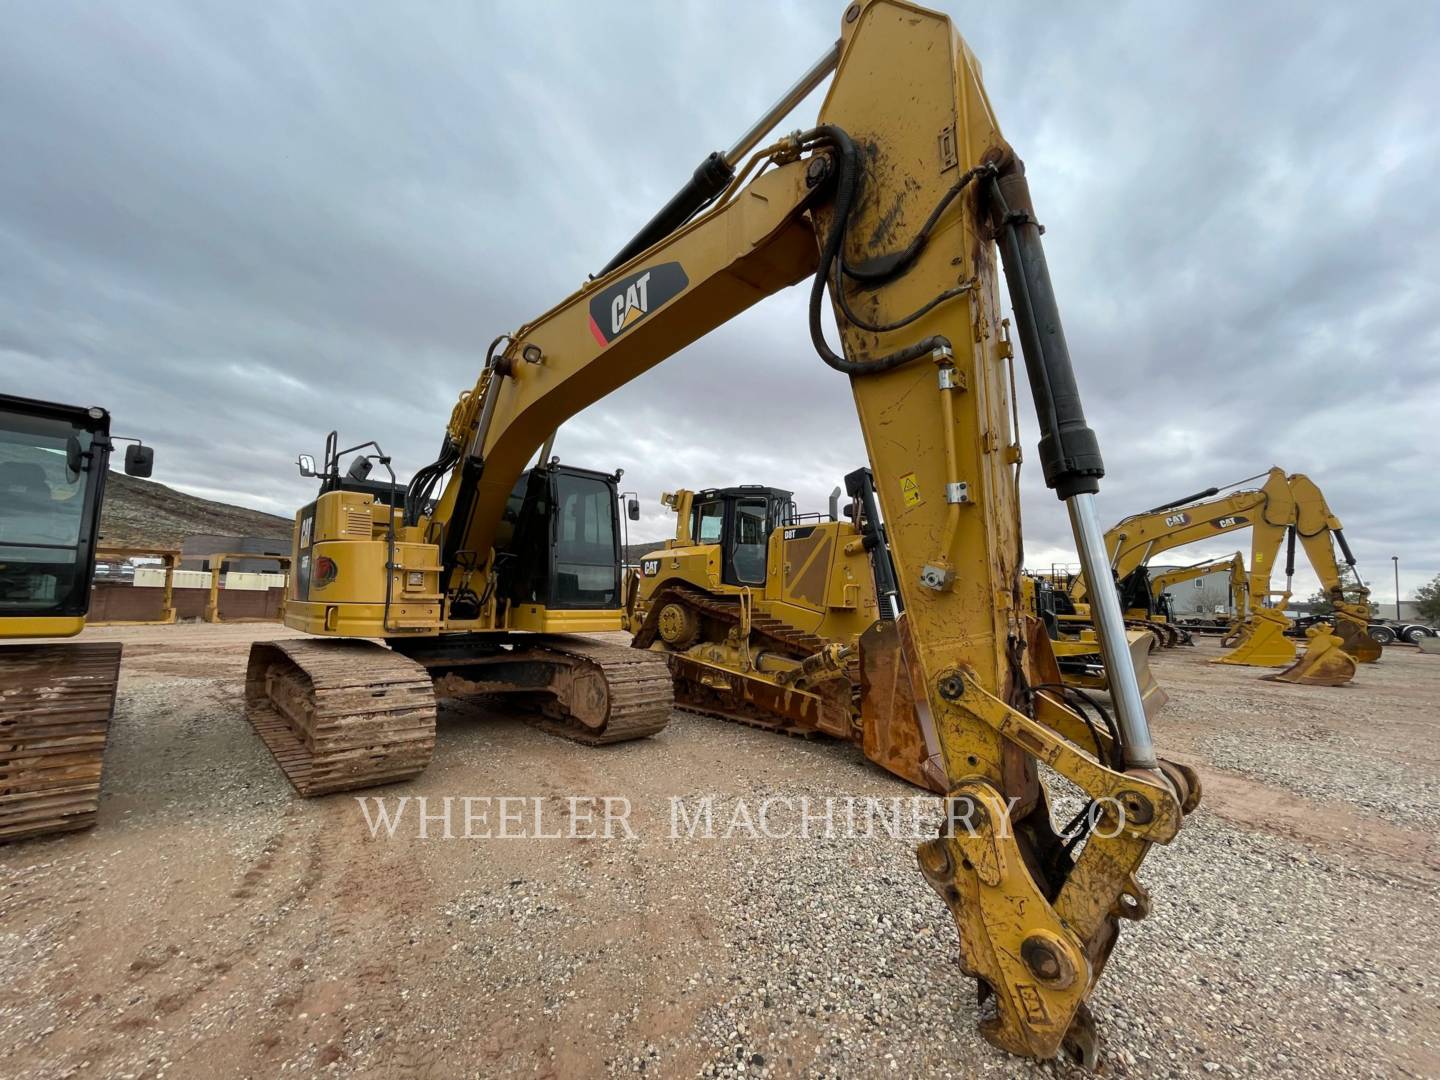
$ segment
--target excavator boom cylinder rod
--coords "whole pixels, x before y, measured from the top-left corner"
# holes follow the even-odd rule
[[[837,68],[840,56],[841,44],[838,39],[771,107],[767,112],[742,134],[724,155],[725,162],[733,169],[758,145],[762,139],[812,91]]]
[[[725,190],[735,175],[737,166],[783,118],[787,115],[837,67],[840,53],[839,40],[818,60],[724,153],[712,152],[696,167],[691,178],[661,209],[602,269],[597,276],[605,275],[666,238]]]
[[[1155,769],[1157,762],[1117,592],[1107,585],[1109,577],[1103,538],[1091,493],[1078,493],[1065,500],[1086,580],[1102,583],[1091,591],[1091,610],[1121,734],[1125,762],[1130,768]]]

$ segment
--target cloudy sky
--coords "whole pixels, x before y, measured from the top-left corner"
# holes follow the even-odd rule
[[[271,0],[259,5],[147,2],[7,4],[0,60],[0,389],[112,409],[117,433],[141,435],[158,449],[156,479],[189,492],[288,514],[312,492],[292,466],[298,450],[318,452],[330,427],[352,443],[375,437],[407,472],[432,459],[456,392],[474,382],[487,342],[552,305],[608,259],[711,149],[723,148],[835,39],[843,3],[392,3]],[[1281,465],[1322,483],[1380,600],[1393,598],[1390,556],[1400,555],[1403,592],[1440,571],[1440,124],[1439,7],[1421,4],[1095,3],[948,4],[981,63],[1001,125],[1026,162],[1086,404],[1110,469],[1100,500],[1105,520]],[[811,510],[863,455],[845,379],[820,365],[806,338],[803,291],[792,289],[729,324],[566,425],[555,449],[572,463],[623,468],[647,515],[632,540],[668,534],[659,491],[747,481],[793,487]],[[1073,559],[1065,515],[1030,466],[1024,514],[1031,565]],[[1021,403],[1027,448],[1036,437],[1028,400]],[[787,126],[813,119],[818,95]]]

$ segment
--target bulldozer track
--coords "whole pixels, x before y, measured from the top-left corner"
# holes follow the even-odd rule
[[[0,688],[0,843],[93,826],[98,812],[104,753],[115,701],[122,648],[119,643],[67,643],[5,646],[0,652],[4,683]]]
[[[668,652],[659,654],[670,658],[675,684],[676,701],[689,710],[767,730],[797,736],[815,735],[822,730],[812,723],[800,724],[748,702],[737,685],[728,691],[699,681],[703,667],[679,653]],[[651,602],[646,619],[632,641],[633,650],[648,650],[658,637],[659,612],[667,603],[680,603],[710,619],[733,628],[741,625],[739,601],[714,597],[683,585],[671,585],[659,591]],[[795,660],[803,660],[821,651],[828,642],[763,613],[751,615],[749,643],[752,648],[780,653]],[[853,702],[857,705],[860,691],[859,655],[853,653],[845,665]],[[747,677],[743,672],[728,672],[738,683]]]
[[[428,764],[434,748],[436,709],[433,685],[426,668],[376,643],[358,640],[296,640],[257,642],[250,652],[245,691],[246,716],[298,793],[307,797],[402,781],[418,775]]]

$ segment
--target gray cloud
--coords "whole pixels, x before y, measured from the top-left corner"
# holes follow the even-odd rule
[[[347,439],[377,438],[408,471],[432,457],[455,394],[473,382],[487,341],[549,307],[609,257],[710,149],[724,146],[835,37],[841,4],[368,5],[279,2],[248,9],[218,3],[14,6],[0,45],[0,384],[10,391],[110,406],[120,429],[158,446],[158,480],[285,514],[310,494],[290,463],[336,426]],[[1109,518],[1279,465],[1315,476],[1330,497],[1380,598],[1389,594],[1389,555],[1399,554],[1408,588],[1440,570],[1440,505],[1432,472],[1440,407],[1439,134],[1429,113],[1440,92],[1432,57],[1440,15],[1425,5],[1133,5],[1097,7],[954,6],[1008,137],[1026,159],[1082,387],[1110,469],[1101,504]],[[646,512],[635,538],[666,534],[660,490],[745,481],[793,486],[811,509],[863,455],[847,387],[809,349],[800,290],[790,290],[737,319],[566,425],[556,449],[572,462],[624,469]],[[1064,514],[1029,467],[1025,487],[1027,550],[1036,566],[1071,557]]]

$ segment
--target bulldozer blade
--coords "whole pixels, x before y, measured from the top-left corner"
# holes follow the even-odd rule
[[[1050,644],[1055,658],[1061,662],[1062,680],[1066,685],[1109,692],[1108,677],[1104,670],[1098,644],[1093,637],[1076,641],[1052,640]],[[1126,632],[1130,652],[1147,719],[1153,720],[1168,701],[1168,695],[1158,683],[1149,665],[1149,654],[1158,647],[1156,636],[1148,629],[1132,630]],[[1076,665],[1083,664],[1083,670]]]
[[[938,737],[928,714],[928,702],[917,701],[900,638],[905,629],[903,615],[900,626],[889,620],[878,620],[859,638],[862,734],[860,747],[872,762],[917,785],[944,795],[948,787]]]
[[[1333,628],[1333,634],[1340,639],[1343,650],[1354,660],[1361,663],[1373,663],[1380,659],[1382,652],[1382,646],[1369,636],[1368,628],[1365,624],[1337,615]]]
[[[1248,633],[1242,636],[1235,650],[1210,662],[1248,666],[1281,667],[1294,663],[1296,655],[1296,648],[1293,640],[1285,636],[1284,631],[1290,622],[1282,614],[1267,610],[1255,613]]]
[[[1283,671],[1264,676],[1265,680],[1304,685],[1339,686],[1352,681],[1357,669],[1357,662],[1342,646],[1342,638],[1331,631],[1327,624],[1319,624],[1307,631],[1307,648],[1295,663]]]
[[[1168,694],[1159,684],[1149,666],[1149,654],[1151,650],[1148,633],[1142,631],[1129,636],[1129,648],[1146,718],[1153,721],[1160,710],[1168,701]]]

